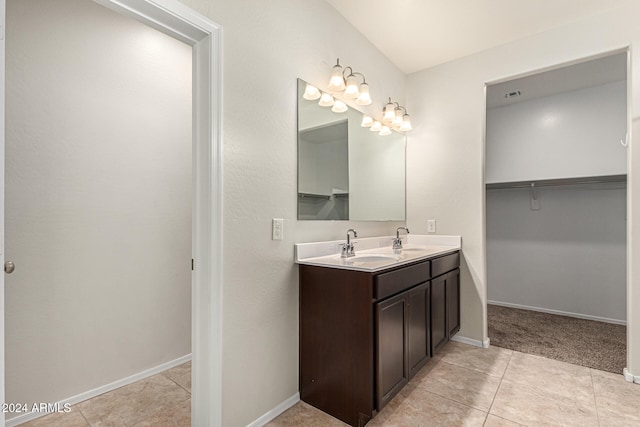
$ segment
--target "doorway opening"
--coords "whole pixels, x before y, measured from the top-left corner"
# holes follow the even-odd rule
[[[191,300],[192,310],[191,331],[193,366],[193,391],[192,418],[194,425],[221,425],[221,249],[221,210],[222,184],[221,131],[220,127],[221,115],[221,33],[219,26],[177,2],[170,0],[148,4],[131,0],[117,1],[105,0],[99,2],[118,12],[133,16],[140,21],[191,46],[193,58],[193,146],[192,237],[192,251],[195,267],[191,274],[193,289]],[[5,373],[3,368],[0,379],[5,384]],[[1,290],[4,294],[4,279],[0,284]],[[5,69],[3,65],[1,77],[4,81]],[[4,423],[4,414],[0,414],[0,423]],[[0,324],[4,330],[4,315]],[[4,44],[2,44],[2,56],[4,59]],[[61,347],[65,337],[60,337]],[[4,363],[4,352],[0,356]],[[65,53],[52,51],[51,54]],[[87,123],[77,123],[81,127]],[[1,5],[4,13],[4,0]]]
[[[487,85],[486,144],[485,162],[488,317],[489,338],[494,345],[543,356],[593,368],[622,374],[626,364],[627,176],[628,92],[627,75],[628,51],[611,53],[577,63]]]

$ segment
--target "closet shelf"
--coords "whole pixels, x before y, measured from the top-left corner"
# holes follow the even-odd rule
[[[576,185],[585,184],[618,183],[627,181],[627,177],[626,173],[621,175],[594,176],[588,177],[564,178],[540,180],[517,181],[511,182],[486,183],[486,190],[499,189],[522,188],[534,188],[550,186]]]
[[[329,200],[330,200],[331,196],[329,195],[322,194],[304,193],[298,193],[298,197],[301,199],[305,198],[310,199]]]
[[[304,193],[298,193],[298,198],[301,199],[327,200],[331,200],[332,198],[339,199],[348,199],[350,193],[335,193],[328,195],[324,194]]]

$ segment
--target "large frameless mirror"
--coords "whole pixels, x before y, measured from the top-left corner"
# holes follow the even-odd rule
[[[329,107],[320,106],[317,100],[308,100],[303,97],[307,83],[298,78],[298,220],[400,221],[405,221],[405,161],[406,147],[404,134],[392,131],[390,135],[382,136],[361,126],[362,113],[348,106],[345,112],[335,112]]]

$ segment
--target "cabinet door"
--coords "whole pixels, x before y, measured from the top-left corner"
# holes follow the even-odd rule
[[[425,365],[430,358],[430,331],[429,322],[430,302],[429,281],[409,291],[407,296],[408,304],[408,356],[409,378],[411,378],[418,372],[421,367]]]
[[[432,356],[444,346],[448,340],[447,314],[446,305],[446,291],[447,275],[443,275],[431,280],[431,342]]]
[[[446,275],[446,290],[447,308],[448,334],[449,338],[457,333],[460,328],[460,299],[459,292],[460,294],[459,284],[460,270],[456,269]]]
[[[377,334],[376,338],[377,346],[377,377],[376,392],[377,408],[379,412],[388,402],[408,381],[408,366],[406,341],[407,321],[407,293],[403,293],[395,297],[390,298],[380,303],[375,304],[376,308]]]

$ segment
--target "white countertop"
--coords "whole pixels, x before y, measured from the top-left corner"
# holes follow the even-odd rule
[[[340,258],[340,245],[346,242],[346,240],[340,240],[324,242],[300,243],[295,245],[295,262],[299,264],[319,266],[370,272],[375,272],[394,267],[399,266],[461,249],[461,236],[423,235],[410,235],[402,235],[403,249],[398,251],[392,249],[392,242],[395,236],[389,236],[355,239],[351,239],[355,246],[356,257]]]

